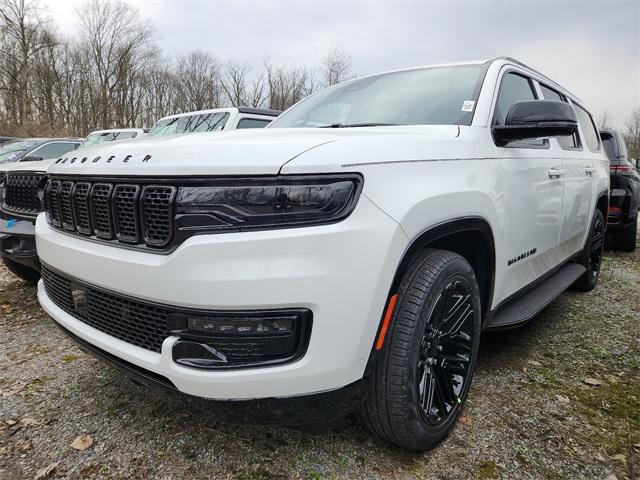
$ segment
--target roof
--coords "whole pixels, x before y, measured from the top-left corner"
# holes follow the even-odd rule
[[[159,119],[158,121],[186,116],[216,113],[229,113],[236,112],[248,114],[271,116],[278,116],[281,112],[276,110],[255,108],[251,107],[225,107],[223,108],[218,108],[187,112],[167,116]]]
[[[243,106],[238,108],[239,113],[251,114],[260,115],[272,116],[276,117],[283,112],[279,110],[265,109],[260,108],[246,107]]]
[[[145,130],[142,128],[115,128],[113,129],[108,129],[91,131],[89,135],[94,134],[103,134],[107,133],[124,132],[140,132]]]

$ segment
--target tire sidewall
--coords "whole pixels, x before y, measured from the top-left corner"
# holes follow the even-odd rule
[[[478,353],[481,324],[481,309],[479,292],[473,271],[468,263],[462,257],[458,257],[443,268],[422,299],[422,303],[419,313],[419,318],[411,347],[405,380],[407,387],[407,396],[409,423],[415,437],[421,443],[433,444],[443,439],[456,421],[464,404],[472,379]],[[454,407],[454,411],[445,422],[436,426],[429,425],[424,422],[419,405],[419,392],[417,388],[417,366],[422,337],[425,331],[429,313],[437,299],[439,294],[445,286],[455,280],[463,282],[472,294],[472,302],[474,310],[474,332],[472,352],[468,377],[459,397],[461,402]],[[403,315],[403,297],[396,315]]]

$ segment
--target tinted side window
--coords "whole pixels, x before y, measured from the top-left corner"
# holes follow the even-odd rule
[[[629,160],[628,156],[628,152],[625,141],[621,134],[617,131],[616,130],[615,135],[617,142],[618,149],[621,160],[625,161]]]
[[[603,132],[601,135],[602,143],[608,158],[611,164],[618,164],[618,154],[615,139],[611,134],[607,132]]]
[[[540,84],[540,86],[544,100],[548,100],[565,101],[565,98],[557,92],[556,91],[549,88],[544,85]]]
[[[567,149],[579,148],[580,146],[579,138],[577,133],[572,134],[574,135],[568,136],[560,136],[556,137],[557,140],[561,147]],[[542,84],[540,84],[541,91],[544,99],[549,100],[561,101],[566,102],[566,98],[562,95],[554,90]]]
[[[535,100],[536,98],[530,80],[517,74],[512,73],[508,73],[503,76],[494,113],[493,125],[504,125],[507,114],[512,105],[519,101]]]
[[[585,137],[585,142],[590,151],[594,152],[599,151],[599,137],[593,121],[590,114],[580,106],[574,104],[578,119]]]
[[[44,159],[56,158],[72,150],[76,149],[78,144],[75,143],[63,142],[54,143],[46,144],[40,147],[33,151],[30,155],[42,157]]]
[[[263,128],[271,122],[269,120],[265,120],[253,118],[242,118],[238,123],[237,128],[240,129],[259,128]]]

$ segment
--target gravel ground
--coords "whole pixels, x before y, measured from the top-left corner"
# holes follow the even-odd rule
[[[607,252],[598,289],[588,294],[567,292],[530,323],[519,330],[489,335],[482,342],[478,369],[463,416],[447,441],[433,451],[418,455],[389,446],[352,421],[335,433],[312,435],[283,428],[223,425],[197,415],[185,397],[142,388],[76,348],[38,307],[34,288],[25,286],[0,267],[0,478],[227,478],[231,479],[410,478],[459,479],[463,478],[640,479],[640,310],[637,287],[640,276],[640,253],[628,254]]]

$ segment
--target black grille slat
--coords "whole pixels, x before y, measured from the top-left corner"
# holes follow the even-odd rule
[[[45,191],[45,201],[48,220],[53,226],[60,228],[62,227],[59,203],[59,191],[61,182],[57,180],[48,181]]]
[[[113,185],[104,183],[97,183],[93,185],[90,193],[91,217],[95,235],[100,239],[109,240],[113,239],[114,235],[114,230],[112,214],[112,197]]]
[[[143,189],[142,196],[142,203],[144,240],[147,245],[157,247],[162,247],[168,245],[171,240],[173,232],[173,208],[176,192],[176,188],[172,186],[147,186]]]
[[[6,211],[33,217],[37,216],[42,210],[42,190],[46,177],[44,174],[36,173],[7,173],[5,180],[5,196],[2,208]]]
[[[79,182],[75,184],[72,195],[72,199],[73,211],[76,223],[77,232],[83,235],[92,235],[92,225],[91,227],[89,200],[89,194],[92,186],[86,182]]]
[[[75,231],[76,227],[73,216],[72,207],[72,192],[74,184],[70,181],[65,181],[60,183],[59,198],[59,203],[61,219],[61,222],[64,229],[70,231]]]
[[[139,198],[140,186],[136,185],[117,185],[114,190],[113,200],[114,208],[115,229],[118,240],[127,243],[137,244],[140,240],[139,227],[140,222],[139,215],[139,206],[138,202]]]

